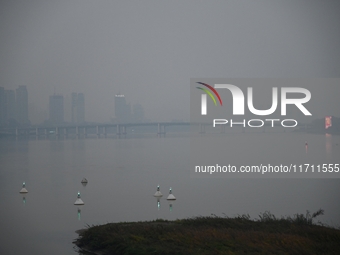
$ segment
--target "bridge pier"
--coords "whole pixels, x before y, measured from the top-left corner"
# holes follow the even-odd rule
[[[97,124],[96,129],[97,138],[100,138],[99,127]]]
[[[123,125],[122,128],[122,133],[125,137],[127,133],[126,130],[126,126]]]
[[[184,125],[188,126],[191,123],[185,123],[181,122],[177,123],[171,122],[156,122],[151,123],[130,123],[126,124],[122,123],[106,124],[84,125],[56,126],[58,125],[50,126],[45,126],[15,127],[8,129],[3,128],[4,131],[11,135],[15,137],[28,136],[34,136],[38,139],[48,138],[55,137],[59,139],[63,139],[71,136],[73,138],[87,137],[91,134],[97,135],[98,139],[103,136],[107,137],[110,132],[114,135],[116,131],[117,138],[123,135],[127,137],[128,129],[132,129],[134,134],[135,132],[134,127],[144,126],[148,129],[156,131],[158,135],[162,136],[166,134],[166,130],[167,126],[171,126],[178,125],[182,126]],[[201,133],[205,129],[204,124],[200,124],[200,129]],[[195,124],[196,127],[199,124]]]
[[[126,131],[126,127],[125,125],[121,125],[117,124],[116,127],[116,134],[118,138],[122,138],[121,137],[123,134],[125,138],[127,133]]]
[[[164,137],[166,133],[166,126],[163,124],[162,126],[159,122],[158,125],[158,133],[157,133],[161,138],[162,134]]]
[[[120,131],[120,126],[118,123],[116,126],[116,133],[117,137],[121,138],[120,137],[120,134],[121,136]]]

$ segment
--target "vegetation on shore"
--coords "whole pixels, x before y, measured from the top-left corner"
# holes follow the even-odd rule
[[[323,214],[323,209],[313,213],[297,214],[292,217],[285,217],[277,218],[269,212],[262,213],[259,218],[252,220],[249,215],[241,215],[233,218],[212,216],[208,217],[200,217],[171,221],[158,219],[154,221],[125,223],[113,223],[97,226],[92,226],[85,230],[80,232],[79,237],[75,242],[79,249],[80,254],[199,254],[325,254],[340,254],[340,230],[324,226],[319,223],[313,223],[316,217]],[[89,250],[93,253],[85,253]]]

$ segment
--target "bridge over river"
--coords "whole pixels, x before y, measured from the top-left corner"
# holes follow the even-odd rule
[[[217,125],[214,129],[211,123],[169,122],[148,122],[146,123],[136,123],[114,124],[95,124],[55,126],[34,126],[28,127],[6,128],[0,128],[0,135],[20,137],[23,136],[50,137],[48,136],[62,137],[66,138],[70,136],[81,137],[86,137],[89,135],[100,137],[106,137],[109,135],[114,135],[119,138],[122,137],[126,137],[128,132],[134,132],[138,129],[147,129],[152,132],[153,132],[159,136],[165,136],[166,132],[169,127],[190,127],[198,133],[204,133],[209,130],[213,130],[213,132],[219,132],[224,133],[230,127],[226,125]],[[257,128],[264,132],[271,127],[267,124]],[[299,124],[297,127],[309,128],[309,125],[303,124]],[[238,125],[236,128],[245,132],[246,128]]]
[[[153,127],[152,130],[156,130],[157,135],[161,136],[166,134],[167,127],[172,126],[186,126],[188,127],[192,124],[189,122],[148,122],[146,123],[136,123],[114,124],[96,124],[74,125],[42,126],[21,127],[11,128],[0,128],[0,134],[10,136],[27,136],[46,137],[50,136],[63,137],[73,136],[80,137],[80,136],[85,137],[89,135],[96,135],[98,138],[102,136],[106,137],[109,135],[116,135],[117,137],[126,136],[129,129],[131,131],[139,127]]]

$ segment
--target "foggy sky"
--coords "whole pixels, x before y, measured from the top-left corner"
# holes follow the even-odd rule
[[[74,0],[70,1],[15,0],[0,2],[0,86],[6,89],[14,89],[21,85],[27,85],[30,107],[29,118],[33,124],[41,122],[48,117],[48,96],[55,92],[69,98],[72,92],[85,93],[86,121],[108,122],[114,115],[114,95],[120,93],[125,94],[127,101],[132,104],[139,103],[143,105],[146,117],[152,120],[170,121],[174,119],[189,120],[189,92],[190,78],[263,78],[267,77],[332,78],[340,77],[340,46],[339,17],[340,3],[336,1],[293,0],[277,1],[235,1],[104,1]],[[338,97],[340,92],[338,87],[327,91],[321,87],[313,88],[312,97],[313,116],[321,117],[328,113],[339,117]],[[70,122],[70,116],[65,113],[65,120]]]

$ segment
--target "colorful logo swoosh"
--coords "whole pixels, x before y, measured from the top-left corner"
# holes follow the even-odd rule
[[[202,90],[210,96],[210,97],[213,101],[216,106],[217,104],[216,100],[214,96],[210,91],[211,90],[217,97],[221,106],[222,106],[222,101],[219,94],[218,93],[213,87],[207,84],[201,82],[197,82],[197,83],[202,85],[205,86],[210,89],[210,90],[203,88],[199,87],[195,87]]]

